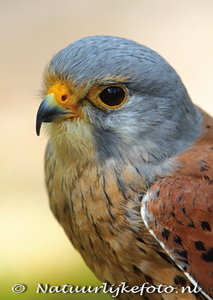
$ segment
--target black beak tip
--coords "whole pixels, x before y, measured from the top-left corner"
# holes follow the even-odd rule
[[[36,133],[38,137],[40,134],[41,127],[43,122],[48,123],[52,122],[59,117],[64,114],[64,110],[61,109],[57,107],[48,105],[44,99],[42,103],[40,105],[37,113],[36,120]]]
[[[43,112],[42,114],[43,106],[44,106],[43,102],[42,102],[39,107],[38,112],[37,110],[36,121],[36,133],[38,137],[40,135],[40,131],[42,123],[42,118]]]
[[[41,123],[37,123],[36,126],[36,133],[38,137],[40,134]]]
[[[36,133],[38,137],[40,135],[40,131],[42,123],[42,117],[41,119],[40,108],[39,110],[36,117]]]

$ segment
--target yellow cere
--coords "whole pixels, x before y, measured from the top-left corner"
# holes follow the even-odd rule
[[[48,93],[48,94],[52,94],[52,92],[55,96],[57,101],[58,102],[63,105],[67,103],[70,103],[71,97],[70,98],[70,93],[67,87],[62,83],[57,83],[55,84],[49,88]]]

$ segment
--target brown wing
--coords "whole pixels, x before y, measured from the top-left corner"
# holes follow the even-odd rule
[[[213,296],[213,143],[204,146],[201,144],[186,152],[179,157],[179,161],[182,166],[176,174],[172,177],[163,178],[153,185],[143,200],[142,215],[145,223],[149,230],[155,237],[166,251],[174,260],[179,267],[186,273],[192,282],[197,282],[200,287],[209,295]]]

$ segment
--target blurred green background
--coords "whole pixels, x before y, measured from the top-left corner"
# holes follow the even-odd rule
[[[53,217],[49,209],[47,196],[44,185],[43,160],[46,138],[43,133],[38,139],[35,133],[35,116],[40,100],[38,94],[40,88],[43,69],[53,54],[72,41],[88,35],[107,34],[125,37],[138,41],[156,50],[168,60],[181,76],[194,102],[209,112],[213,114],[213,33],[213,0],[207,0],[104,0],[35,0],[0,0],[0,32],[1,36],[0,59],[0,92],[1,96],[0,123],[1,138],[0,153],[0,235],[1,239],[0,258],[0,299],[6,300],[13,299],[61,299],[69,297],[71,299],[109,299],[109,296],[101,294],[35,294],[37,283],[48,283],[52,285],[59,285],[68,283],[72,285],[100,285],[99,281],[95,278],[85,265],[78,253],[72,247],[61,228]],[[24,283],[29,287],[25,294],[14,294],[10,291],[13,284]]]

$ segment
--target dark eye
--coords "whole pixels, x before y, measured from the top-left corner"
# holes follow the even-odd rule
[[[112,86],[104,89],[99,95],[99,97],[103,103],[111,107],[120,105],[125,99],[125,95],[126,97],[125,91],[120,87],[116,86]]]

